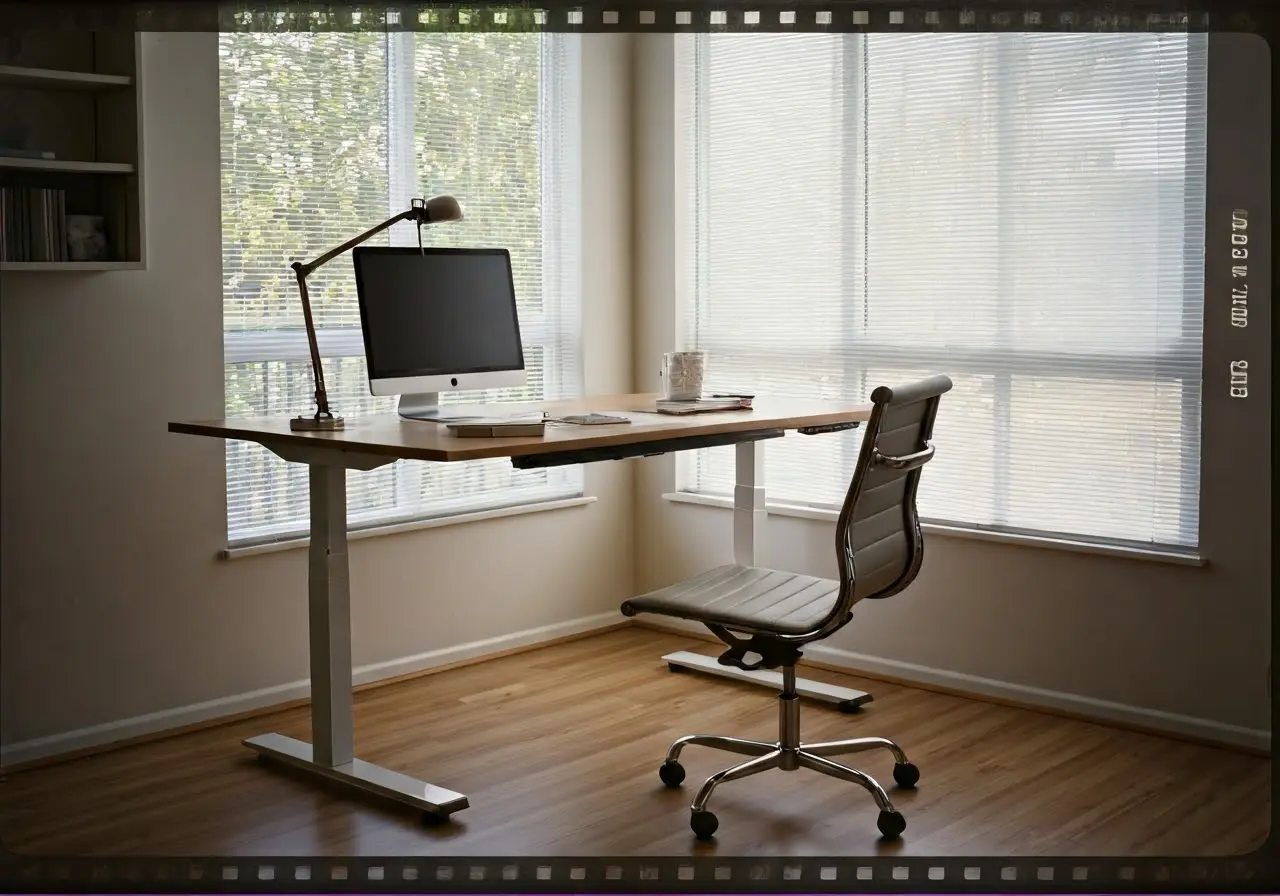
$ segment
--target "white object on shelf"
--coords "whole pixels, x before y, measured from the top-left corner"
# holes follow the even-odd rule
[[[94,262],[107,260],[108,244],[103,217],[94,215],[68,215],[66,219],[63,237],[67,248],[67,260],[77,262]]]

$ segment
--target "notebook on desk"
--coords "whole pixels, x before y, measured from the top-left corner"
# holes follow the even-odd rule
[[[464,415],[437,418],[436,422],[444,425],[450,435],[460,438],[485,438],[543,436],[548,416],[545,411],[530,412],[505,415]]]
[[[674,415],[684,415],[735,410],[751,410],[753,395],[715,395],[707,398],[683,401],[662,399],[655,402],[655,409],[659,414]]]
[[[524,421],[480,421],[447,423],[446,428],[452,436],[462,438],[539,437],[545,435],[545,422],[541,420]]]
[[[596,413],[583,413],[549,418],[549,422],[577,425],[603,425],[628,424],[632,423],[631,418],[624,416]]]

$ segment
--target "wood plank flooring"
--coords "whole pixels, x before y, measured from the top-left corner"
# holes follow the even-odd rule
[[[814,670],[807,675],[872,691],[876,701],[853,717],[814,703],[802,708],[802,734],[809,741],[876,735],[894,738],[922,770],[917,791],[889,791],[909,825],[899,844],[879,843],[874,802],[862,788],[807,772],[772,772],[720,787],[711,803],[722,824],[713,844],[697,844],[688,829],[688,803],[703,778],[740,758],[696,747],[684,751],[688,778],[682,790],[664,790],[655,774],[669,741],[685,733],[715,733],[770,740],[776,736],[777,703],[768,690],[668,670],[659,657],[676,649],[708,650],[706,643],[640,628],[629,628],[363,692],[356,697],[357,751],[362,758],[468,794],[472,806],[438,829],[421,827],[414,813],[335,787],[322,789],[278,766],[259,764],[240,739],[270,730],[309,740],[308,712],[294,709],[14,775],[0,787],[0,841],[21,854],[178,856],[529,855],[928,855],[1217,856],[1249,853],[1263,843],[1269,827],[1270,762],[1265,759],[1018,709]],[[892,789],[889,754],[865,753],[849,759]]]

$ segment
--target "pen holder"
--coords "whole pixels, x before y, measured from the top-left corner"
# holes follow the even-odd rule
[[[695,401],[701,398],[704,386],[706,366],[706,353],[699,351],[667,352],[663,359],[662,375],[665,399],[672,401]]]

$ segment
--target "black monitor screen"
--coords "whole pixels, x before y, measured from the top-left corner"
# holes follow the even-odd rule
[[[353,252],[358,296],[370,379],[379,379],[523,369],[523,356],[509,252],[503,249],[419,249],[415,247],[357,247]]]

